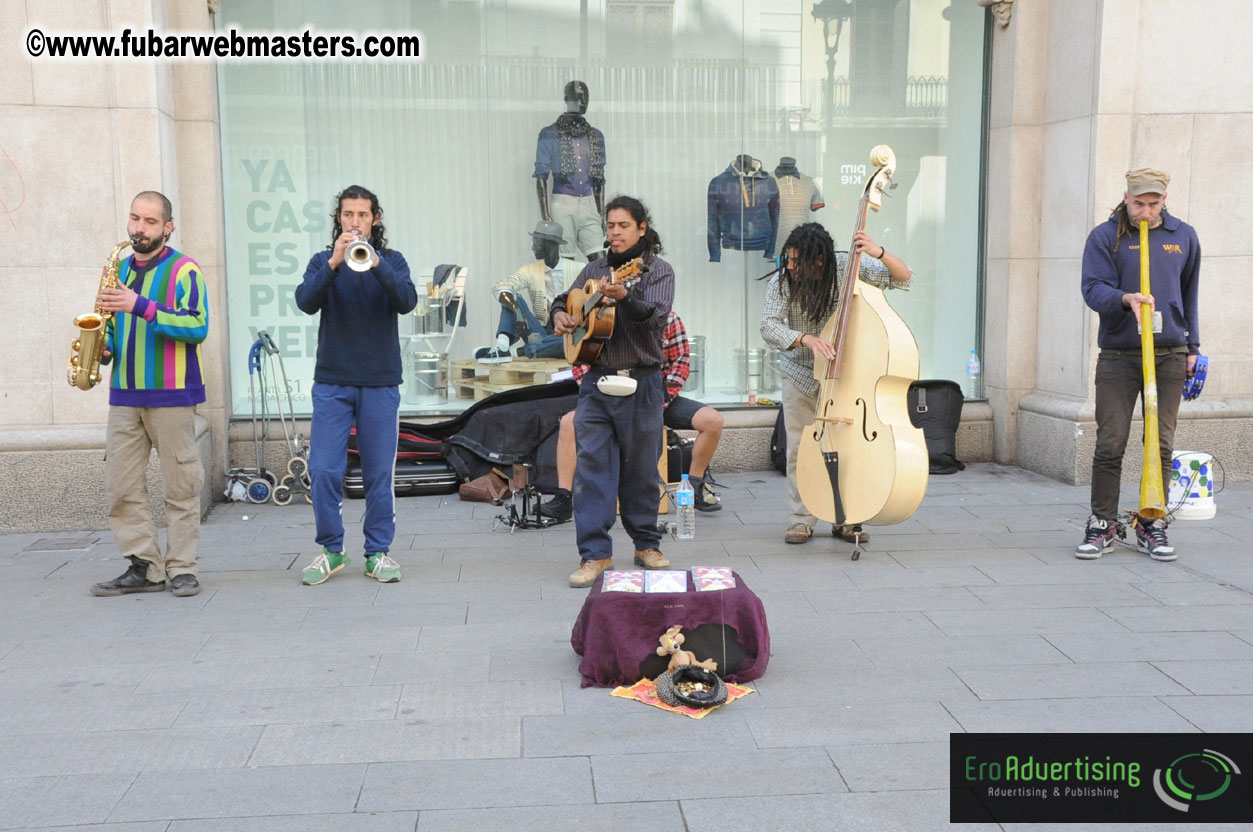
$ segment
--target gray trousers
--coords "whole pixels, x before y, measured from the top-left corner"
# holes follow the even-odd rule
[[[1142,355],[1139,351],[1131,352],[1102,350],[1098,358],[1095,374],[1097,436],[1092,466],[1091,487],[1091,512],[1100,519],[1113,520],[1117,517],[1123,457],[1129,437],[1136,400],[1141,396],[1143,383]],[[1169,487],[1172,468],[1173,442],[1187,367],[1184,353],[1167,353],[1156,357],[1159,438],[1164,490]]]

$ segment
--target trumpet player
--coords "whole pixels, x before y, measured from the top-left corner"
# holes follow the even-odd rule
[[[400,566],[388,555],[395,531],[393,474],[397,444],[402,367],[397,318],[414,310],[418,298],[404,256],[388,246],[377,195],[355,184],[337,195],[331,246],[312,257],[294,299],[305,314],[320,313],[317,355],[311,397],[313,409],[309,460],[317,543],[323,550],[302,573],[302,584],[319,585],[349,564],[341,515],[349,433],[355,424],[366,495],[364,573],[385,584],[400,581]]]
[[[133,252],[119,267],[117,286],[100,288],[96,309],[112,313],[101,361],[112,363],[106,445],[109,518],[117,549],[132,563],[125,573],[112,580],[93,585],[94,596],[164,591],[168,582],[174,596],[192,596],[200,592],[196,558],[200,532],[200,496],[204,475],[195,442],[194,407],[205,400],[200,345],[208,334],[209,317],[207,291],[201,269],[192,258],[166,245],[174,229],[171,201],[157,191],[143,191],[132,200],[127,229]],[[152,448],[156,447],[165,483],[167,546],[163,559],[149,506],[145,473]]]
[[[1197,301],[1201,249],[1195,229],[1166,211],[1168,173],[1143,167],[1126,173],[1126,192],[1107,220],[1089,234],[1082,259],[1082,292],[1087,305],[1099,314],[1099,355],[1095,372],[1097,438],[1092,465],[1091,510],[1083,541],[1074,552],[1079,559],[1095,559],[1112,550],[1118,531],[1118,504],[1123,456],[1129,436],[1135,401],[1142,393],[1145,363],[1137,324],[1157,328],[1153,337],[1162,482],[1170,483],[1174,435],[1185,379],[1193,374],[1200,344]],[[1137,548],[1159,562],[1175,560],[1176,554],[1166,535],[1167,520],[1139,520],[1135,528]],[[1140,238],[1138,229],[1141,220],[1148,223],[1150,294],[1142,293],[1140,283]],[[1141,320],[1143,304],[1149,305],[1153,320]]]

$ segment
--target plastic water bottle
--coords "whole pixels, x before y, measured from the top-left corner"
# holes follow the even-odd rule
[[[981,365],[979,357],[976,350],[972,349],[968,360],[967,369],[968,386],[970,398],[975,399],[982,398],[983,393],[981,379]]]
[[[690,482],[688,474],[683,474],[680,484],[676,491],[675,502],[677,509],[677,540],[691,540],[695,538],[695,523],[694,490]]]

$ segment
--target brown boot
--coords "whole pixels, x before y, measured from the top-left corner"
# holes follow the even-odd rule
[[[592,559],[584,560],[580,566],[569,578],[569,586],[577,588],[583,588],[590,587],[601,572],[612,568],[612,558],[603,559]]]
[[[865,532],[860,524],[855,525],[837,526],[833,526],[832,533],[834,537],[853,543],[866,543],[869,539],[869,534]]]
[[[650,570],[665,569],[671,565],[669,560],[657,549],[647,549],[645,550],[635,550],[634,563],[639,566]]]

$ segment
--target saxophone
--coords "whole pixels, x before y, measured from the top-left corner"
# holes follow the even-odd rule
[[[92,312],[76,316],[73,322],[80,334],[72,343],[67,368],[67,379],[69,384],[82,390],[89,390],[101,380],[100,367],[103,351],[107,342],[107,327],[114,313],[100,308],[98,304]],[[119,264],[120,254],[125,247],[133,245],[130,239],[117,243],[103,269],[97,292],[118,287]]]

